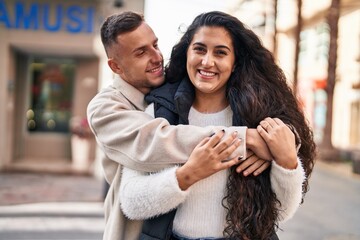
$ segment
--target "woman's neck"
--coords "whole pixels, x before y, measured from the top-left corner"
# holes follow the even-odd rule
[[[221,93],[222,94],[214,94],[216,93],[208,94],[200,93],[196,92],[195,97],[195,99],[192,106],[198,111],[202,113],[215,113],[220,111],[226,108],[229,104],[228,100],[226,99],[225,94]]]

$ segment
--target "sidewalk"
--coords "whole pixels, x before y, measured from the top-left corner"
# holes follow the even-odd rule
[[[99,240],[102,236],[104,225],[102,198],[103,184],[101,180],[87,176],[22,173],[0,173],[0,239],[13,240]],[[350,163],[328,163],[317,161],[314,172],[310,180],[310,190],[307,195],[304,203],[294,217],[286,223],[280,225],[283,230],[278,233],[281,240],[301,240],[305,239],[318,240],[360,240],[360,231],[357,225],[360,221],[360,175],[354,174]]]
[[[31,240],[35,239],[40,240],[98,240],[102,238],[104,224],[102,194],[103,188],[103,181],[89,176],[82,176],[51,174],[25,173],[0,173],[0,239],[13,240]]]
[[[360,240],[360,231],[359,227],[360,217],[360,178],[358,174],[352,173],[352,167],[351,163],[327,163],[317,160],[314,171],[310,179],[310,191],[306,194],[305,201],[300,207],[293,218],[287,222],[279,225],[284,230],[278,232],[280,240],[301,240],[305,239],[318,240]]]
[[[41,173],[14,173],[2,172],[0,175],[0,205],[8,205],[43,202],[97,202],[102,201],[103,182],[95,177],[79,175],[45,174]]]

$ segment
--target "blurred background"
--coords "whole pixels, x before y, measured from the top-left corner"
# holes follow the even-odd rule
[[[112,13],[130,10],[142,13],[159,38],[159,44],[166,62],[173,46],[197,14],[212,10],[224,11],[237,17],[258,34],[264,44],[274,55],[277,62],[285,72],[289,83],[300,102],[313,129],[319,152],[318,159],[310,183],[310,191],[295,218],[280,227],[284,229],[278,234],[283,239],[360,239],[360,25],[360,0],[137,0],[75,0],[71,1],[19,0],[0,0],[0,200],[0,239],[101,239],[103,226],[102,205],[103,197],[106,192],[100,164],[101,151],[97,147],[86,120],[86,107],[91,98],[102,88],[110,84],[113,76],[107,64],[107,59],[100,40],[99,29],[104,18]]]

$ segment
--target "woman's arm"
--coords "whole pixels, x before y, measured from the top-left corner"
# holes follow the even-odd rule
[[[305,179],[305,173],[301,163],[300,159],[298,159],[296,169],[290,170],[284,168],[280,166],[274,160],[272,163],[270,175],[272,189],[276,195],[281,204],[279,207],[281,211],[279,213],[279,220],[283,222],[288,220],[293,217],[301,203],[302,199],[302,185]]]
[[[160,172],[152,174],[147,173],[134,170],[124,167],[123,170],[120,188],[120,195],[119,193],[121,208],[125,215],[130,219],[138,220],[152,217],[163,214],[175,208],[184,201],[189,191],[182,191],[179,187],[176,175],[177,167],[168,168]]]
[[[184,166],[168,168],[158,173],[150,174],[129,169],[124,167],[123,170],[120,188],[120,202],[122,210],[129,219],[144,219],[156,216],[167,212],[175,208],[184,201],[188,191],[182,191],[189,189],[190,186],[198,181],[207,177],[218,171],[228,168],[239,162],[239,155],[233,158],[225,161],[234,151],[240,145],[240,141],[237,137],[236,133],[222,140],[224,132],[219,132],[213,136],[206,138],[197,145]]]
[[[290,128],[279,119],[277,118],[267,118],[261,121],[257,129],[259,133],[264,139],[268,146],[274,160],[272,164],[271,173],[270,175],[272,188],[281,204],[280,220],[283,221],[287,220],[293,216],[301,203],[302,197],[302,185],[305,179],[305,173],[300,160],[297,156],[297,150],[296,146],[295,135]]]

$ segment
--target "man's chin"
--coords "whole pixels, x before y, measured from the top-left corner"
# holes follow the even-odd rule
[[[164,78],[160,79],[154,81],[151,81],[151,86],[154,88],[158,87],[164,83]]]

